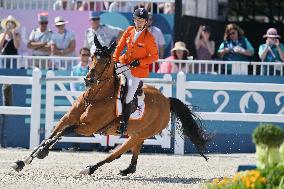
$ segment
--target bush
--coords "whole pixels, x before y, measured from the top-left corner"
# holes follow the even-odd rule
[[[262,144],[266,145],[270,148],[271,147],[279,147],[282,143],[284,140],[284,134],[283,130],[279,127],[271,124],[262,124],[254,130],[252,137],[253,137],[253,141],[256,145],[260,145]]]

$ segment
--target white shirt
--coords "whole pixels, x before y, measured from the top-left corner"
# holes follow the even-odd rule
[[[121,2],[115,2],[111,3],[111,4],[109,8],[109,12],[132,12],[134,11],[134,7],[138,5],[138,3],[136,2],[125,2],[122,6]]]
[[[156,43],[158,47],[161,46],[165,45],[165,40],[162,32],[158,27],[152,26],[150,27],[148,27],[148,31],[150,31],[150,33],[154,36],[155,40]]]
[[[51,42],[49,43],[54,44],[55,44],[58,49],[62,50],[67,49],[72,41],[76,39],[75,38],[74,33],[69,31],[65,29],[65,32],[61,34],[59,33],[53,33],[51,38]],[[75,56],[75,52],[72,52],[65,56],[73,57]]]
[[[96,48],[95,44],[94,43],[94,37],[96,33],[98,39],[102,46],[106,46],[109,47],[110,43],[114,41],[118,35],[122,30],[122,29],[108,25],[100,25],[98,29],[96,30],[90,28],[89,27],[85,33],[84,42],[84,46],[89,48],[92,54],[95,52]]]
[[[38,42],[45,42],[50,43],[51,38],[52,34],[52,31],[48,29],[46,31],[42,32],[41,32],[40,28],[35,28],[37,29],[32,30],[32,32],[31,32],[29,37],[29,41]],[[41,50],[34,50],[33,48],[32,53],[32,55],[39,56],[48,56],[49,54],[49,52],[39,51]]]

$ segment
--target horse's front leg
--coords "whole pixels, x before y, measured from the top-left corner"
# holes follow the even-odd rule
[[[86,174],[90,175],[94,173],[97,169],[106,163],[109,163],[118,158],[124,153],[131,149],[131,148],[140,144],[143,143],[144,139],[141,139],[129,137],[126,142],[123,143],[120,147],[110,154],[107,158],[102,161],[101,161],[94,165],[87,166],[87,167],[78,173],[82,174]]]
[[[78,124],[79,126],[79,120],[81,115],[84,111],[84,108],[82,98],[79,97],[73,105],[70,111],[63,116],[58,123],[53,131],[51,135],[48,139],[42,141],[40,145],[33,149],[33,150],[30,154],[26,156],[21,160],[16,161],[12,166],[13,169],[19,172],[20,171],[25,167],[23,166],[30,164],[33,160],[33,159],[37,157],[41,159],[45,158],[48,154],[49,150],[56,142],[60,140],[62,136],[66,135],[73,132],[77,127]]]

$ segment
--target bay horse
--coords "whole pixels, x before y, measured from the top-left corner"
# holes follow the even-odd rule
[[[12,166],[16,171],[21,171],[25,165],[30,164],[35,157],[42,159],[47,156],[49,151],[55,143],[61,139],[61,137],[73,132],[86,136],[90,136],[95,133],[110,135],[118,135],[117,130],[119,126],[119,118],[116,114],[116,101],[118,77],[117,77],[115,64],[112,58],[112,53],[117,45],[114,43],[109,47],[102,47],[95,35],[94,41],[97,48],[92,57],[92,64],[86,77],[85,82],[88,87],[85,92],[76,99],[71,108],[60,120],[55,127],[50,137],[45,140],[28,155],[21,160],[16,161]],[[144,85],[143,89],[145,96],[145,111],[141,120],[130,120],[126,134],[129,136],[125,142],[111,153],[108,157],[94,165],[87,166],[79,173],[91,175],[101,166],[116,159],[129,150],[132,150],[132,158],[128,167],[120,172],[121,176],[136,172],[137,160],[144,140],[159,133],[168,126],[171,114],[175,115],[180,121],[180,128],[184,136],[188,137],[195,146],[200,155],[207,159],[203,152],[206,148],[207,144],[212,138],[202,127],[200,119],[182,102],[178,99],[165,97],[158,89],[148,85]]]

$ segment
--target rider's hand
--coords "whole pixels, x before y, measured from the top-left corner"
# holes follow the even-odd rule
[[[134,68],[140,66],[140,64],[139,60],[135,60],[133,61],[129,64],[132,68]]]

